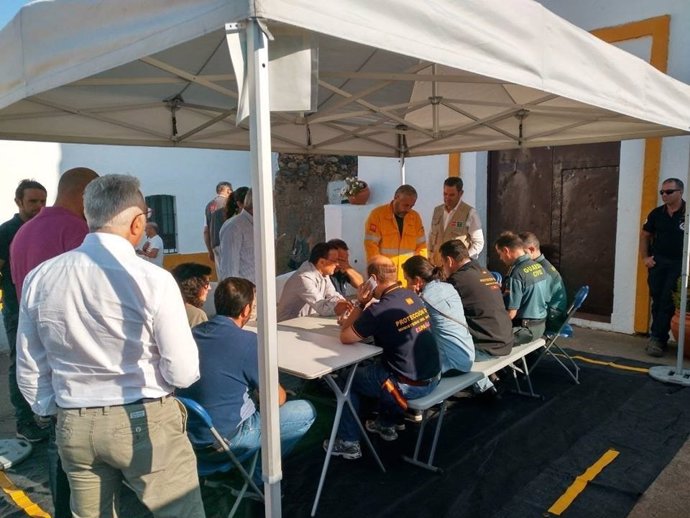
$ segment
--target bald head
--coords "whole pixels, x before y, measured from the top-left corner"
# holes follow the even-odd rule
[[[67,171],[60,177],[56,200],[54,206],[61,207],[66,209],[84,218],[83,197],[84,191],[87,185],[93,180],[99,176],[96,172],[91,169],[82,167],[74,168]]]
[[[372,258],[368,264],[367,269],[368,275],[373,275],[376,277],[378,285],[384,288],[397,282],[397,270],[394,264],[390,258],[381,255],[377,255]]]

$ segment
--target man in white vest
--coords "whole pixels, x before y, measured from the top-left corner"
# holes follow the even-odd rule
[[[443,266],[439,251],[440,246],[448,240],[459,239],[467,248],[471,258],[476,259],[484,247],[484,237],[478,213],[474,208],[462,201],[463,189],[462,179],[458,177],[449,177],[444,181],[443,190],[443,197],[444,203],[434,209],[429,240],[429,256],[433,264],[437,266]]]

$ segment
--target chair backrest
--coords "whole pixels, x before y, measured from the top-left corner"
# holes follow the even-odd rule
[[[284,287],[287,281],[296,271],[292,271],[276,276],[276,301],[279,301]]]
[[[502,274],[496,271],[490,271],[491,274],[499,284],[502,284]]]
[[[576,312],[582,305],[587,297],[589,293],[589,286],[584,284],[577,292],[574,298],[570,308],[568,311],[569,315]]]
[[[572,336],[573,332],[569,322],[571,318],[579,309],[587,297],[589,292],[589,285],[584,285],[577,291],[573,301],[567,311],[566,316],[558,331],[554,336],[563,336],[568,337]],[[552,332],[547,335],[552,336]]]
[[[176,398],[181,402],[190,413],[194,413],[209,429],[213,428],[213,424],[212,420],[210,416],[204,408],[198,403],[188,398],[177,396]]]

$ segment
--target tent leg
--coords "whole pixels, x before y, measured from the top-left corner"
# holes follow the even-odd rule
[[[249,19],[247,23],[247,61],[250,115],[250,144],[254,215],[254,247],[257,264],[257,299],[258,321],[262,323],[258,328],[260,382],[261,425],[263,431],[261,441],[266,517],[281,518],[281,481],[282,477],[278,391],[277,319],[276,315],[275,258],[271,153],[271,139],[268,66],[268,39],[257,19]]]

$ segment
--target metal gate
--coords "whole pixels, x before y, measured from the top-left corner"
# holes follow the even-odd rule
[[[542,244],[542,250],[546,256],[562,274],[570,297],[584,284],[590,284],[591,290],[580,314],[586,318],[610,322],[613,305],[613,281],[614,277],[620,142],[584,145],[499,151],[489,153],[488,206],[488,263],[491,270],[505,271],[492,244],[503,230],[535,232]]]

